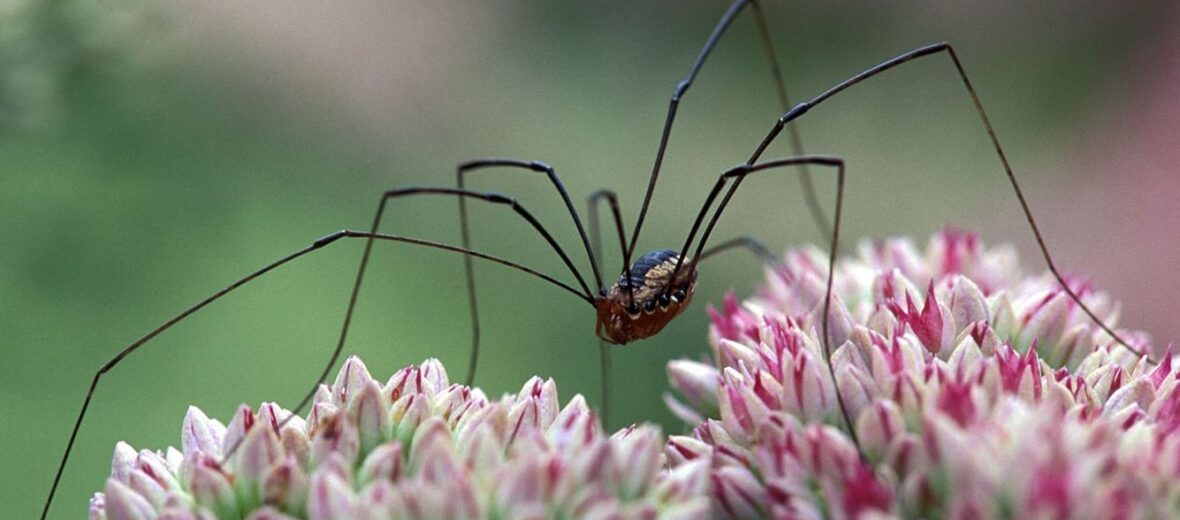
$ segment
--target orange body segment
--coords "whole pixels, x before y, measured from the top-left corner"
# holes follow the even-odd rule
[[[625,344],[652,336],[658,333],[688,306],[695,292],[697,273],[694,262],[685,262],[677,268],[680,258],[674,251],[664,250],[644,255],[613,285],[596,298],[595,305],[597,310],[596,335],[605,341],[615,344]]]

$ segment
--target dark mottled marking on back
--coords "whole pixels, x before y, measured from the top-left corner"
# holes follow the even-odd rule
[[[653,268],[669,260],[674,259],[678,256],[678,251],[664,249],[651,252],[645,254],[635,261],[627,274],[619,277],[617,284],[625,287],[628,277],[633,287],[641,287],[645,285],[646,277],[647,273]]]

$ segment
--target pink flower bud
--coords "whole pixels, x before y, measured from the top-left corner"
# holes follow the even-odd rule
[[[841,491],[842,497],[843,516],[850,518],[864,518],[874,513],[888,513],[894,510],[892,491],[875,476],[872,469],[863,464],[857,464],[849,477],[845,477]]]
[[[710,461],[704,457],[696,460],[679,464],[673,464],[671,469],[667,471],[659,482],[659,489],[656,494],[663,500],[668,501],[690,500],[695,497],[700,497],[708,493],[710,484],[709,477]]]
[[[323,473],[317,473],[311,480],[308,501],[307,516],[309,520],[333,520],[355,517],[354,500],[352,492],[347,483],[335,475]]]
[[[1032,344],[1034,340],[1048,350],[1052,350],[1061,340],[1067,326],[1070,307],[1072,303],[1069,297],[1064,291],[1054,290],[1035,301],[1029,303],[1027,308],[1017,314],[1017,318],[1022,326],[1018,339],[1018,345],[1024,346]]]
[[[1146,376],[1149,382],[1158,390],[1171,377],[1174,381],[1180,373],[1173,373],[1172,345],[1170,343],[1164,355],[1160,358],[1158,363]]]
[[[766,507],[768,500],[766,489],[755,475],[748,468],[739,466],[726,466],[713,471],[712,482],[714,499],[716,504],[727,517],[734,518],[764,518],[766,514]]]
[[[159,508],[163,506],[168,494],[168,490],[158,481],[139,469],[133,469],[130,474],[128,480],[128,486],[140,496],[146,499],[152,504],[154,508]]]
[[[429,389],[431,395],[436,395],[441,393],[450,386],[449,379],[445,368],[439,360],[434,358],[430,358],[423,362],[419,367],[419,372],[422,378],[422,387]]]
[[[374,519],[384,519],[391,518],[394,511],[401,511],[408,518],[410,518],[412,509],[404,502],[401,490],[392,482],[388,480],[379,479],[374,481],[363,489],[357,498],[357,510],[365,520]]]
[[[349,463],[356,460],[359,450],[359,440],[356,425],[348,420],[348,414],[341,412],[336,412],[333,416],[323,418],[321,427],[313,434],[311,458],[321,464],[333,455],[339,456]]]
[[[995,359],[999,377],[1005,391],[1016,394],[1030,402],[1040,399],[1042,384],[1041,366],[1036,350],[1035,341],[1023,357],[1009,345],[1005,345],[996,351]]]
[[[955,276],[947,280],[951,287],[949,293],[949,309],[954,325],[954,330],[964,330],[976,322],[989,323],[989,310],[983,293],[973,281],[963,276]]]
[[[371,451],[362,464],[358,477],[360,483],[365,484],[379,480],[398,481],[405,471],[403,461],[403,451],[400,443],[380,445]]]
[[[838,385],[850,417],[855,417],[876,398],[878,391],[872,377],[858,366],[847,361],[851,345],[849,342],[832,356]],[[829,418],[838,415],[839,404],[837,403],[828,413]]]
[[[549,429],[547,436],[558,447],[575,450],[588,446],[600,437],[601,431],[597,419],[581,395],[576,395],[561,411]]]
[[[625,497],[639,496],[646,491],[645,487],[650,484],[661,467],[661,458],[662,436],[656,427],[649,425],[644,425],[637,428],[618,433],[610,439],[613,459],[619,462],[621,489]]]
[[[250,490],[251,499],[262,495],[262,482],[273,466],[277,465],[283,458],[283,450],[275,430],[268,426],[260,426],[249,430],[235,457],[237,480],[237,485]]]
[[[899,307],[907,301],[920,296],[920,291],[907,276],[897,269],[882,269],[877,274],[873,282],[872,288],[874,300],[889,308]]]
[[[130,473],[134,469],[138,454],[134,448],[125,442],[119,441],[116,445],[112,458],[111,474],[111,478],[125,484],[129,483]]]
[[[280,463],[271,467],[262,480],[262,495],[264,503],[281,507],[282,509],[298,513],[302,512],[308,495],[309,481],[303,469],[303,465],[299,463],[292,457],[288,457]]]
[[[105,504],[102,504],[105,512],[106,518],[110,520],[151,520],[155,518],[156,512],[152,505],[143,497],[121,482],[112,478],[108,479],[105,490]],[[92,501],[92,511],[96,508]]]
[[[390,417],[393,424],[393,438],[405,443],[410,440],[421,421],[430,415],[429,404],[424,394],[409,394],[394,402],[390,409]]]
[[[849,438],[838,430],[832,427],[816,424],[807,427],[800,445],[803,453],[799,458],[807,464],[812,473],[821,474],[840,474],[860,461],[859,453]]]
[[[782,409],[793,413],[806,420],[818,420],[824,417],[836,404],[834,387],[828,373],[825,360],[810,350],[802,350],[798,355],[783,359],[784,379],[782,386]]]
[[[271,402],[266,402],[261,405],[257,414],[257,422],[271,428],[276,434],[280,434],[280,424],[285,429],[292,429],[305,430],[305,424],[303,419],[282,408],[275,403]]]
[[[946,415],[964,428],[970,427],[978,418],[977,407],[974,397],[973,391],[975,387],[968,381],[960,380],[956,377],[946,377],[943,381],[935,405],[938,411]]]
[[[469,388],[461,385],[452,385],[435,397],[435,408],[442,417],[447,421],[448,427],[457,430],[472,411],[487,406],[486,398]]]
[[[667,366],[667,372],[670,386],[684,398],[689,406],[696,410],[700,410],[706,412],[716,410],[718,406],[717,395],[719,374],[716,368],[702,363],[685,360],[670,361]]]
[[[280,440],[284,453],[289,457],[294,459],[298,464],[306,466],[309,460],[311,449],[311,442],[303,428],[284,428],[281,433]]]
[[[370,378],[353,397],[348,406],[349,420],[357,425],[357,429],[360,446],[360,453],[366,454],[371,450],[390,436],[392,427],[389,415],[390,406],[384,399],[380,386]]]
[[[256,418],[251,408],[245,404],[241,404],[226,429],[224,444],[225,449],[228,450],[238,446],[247,433],[253,426],[256,421]],[[238,456],[235,452],[234,456]]]
[[[363,362],[357,356],[350,356],[344,363],[332,387],[332,396],[336,406],[345,407],[350,401],[372,378]]]
[[[560,405],[554,380],[550,378],[542,381],[539,377],[532,377],[524,386],[516,398],[518,403],[533,399],[536,403],[536,410],[535,427],[540,429],[547,428],[554,420],[560,410]]]
[[[334,404],[330,402],[319,402],[312,405],[307,421],[307,432],[309,436],[314,436],[320,431],[329,420],[339,413],[339,408]]]
[[[972,337],[964,337],[955,348],[951,352],[947,359],[947,365],[951,367],[955,375],[961,377],[965,377],[978,371],[984,358],[984,355],[979,346],[977,341]]]
[[[833,294],[828,314],[829,324],[827,341],[829,346],[833,351],[848,341],[853,329],[854,320],[843,301],[838,294]],[[812,323],[821,349],[825,339],[822,326],[823,298],[817,302],[813,315]]]
[[[720,413],[726,429],[731,434],[742,439],[750,439],[754,437],[755,431],[769,412],[768,408],[753,392],[752,385],[746,378],[732,368],[726,368],[722,376],[720,403]]]
[[[893,401],[882,399],[875,402],[870,406],[862,410],[857,421],[857,434],[862,448],[869,453],[883,454],[889,447],[892,441],[905,431],[905,425],[900,411]]]
[[[241,516],[238,502],[231,483],[227,475],[219,468],[206,461],[201,461],[194,459],[188,459],[194,462],[191,465],[192,471],[189,483],[193,497],[197,503],[210,509],[220,518],[236,518]]]
[[[176,466],[168,461],[158,453],[146,450],[141,450],[138,455],[135,463],[135,467],[153,480],[159,483],[162,488],[169,491],[180,489],[180,485],[175,475],[176,470]]]
[[[668,441],[665,447],[665,455],[670,466],[674,467],[694,461],[703,460],[708,460],[711,456],[713,449],[710,444],[695,438],[687,436],[671,436]]]
[[[717,346],[718,357],[721,359],[721,366],[726,367],[753,366],[758,366],[761,361],[758,354],[753,347],[742,342],[725,339],[721,339]]]
[[[100,492],[93,495],[89,502],[88,509],[88,516],[89,520],[105,520],[107,519],[105,502],[106,498],[105,492]]]
[[[199,408],[189,406],[183,423],[181,435],[183,451],[186,456],[198,452],[203,452],[215,457],[220,457],[222,453],[222,444],[225,434],[225,427],[218,421],[209,419]]]
[[[170,448],[164,453],[134,450],[124,443],[116,448],[108,493],[96,494],[89,509],[93,518],[161,518],[177,520],[324,518],[352,518],[364,520],[503,517],[654,518],[702,518],[709,511],[705,482],[711,456],[674,471],[664,464],[662,436],[654,426],[635,426],[608,439],[584,398],[577,396],[562,408],[553,380],[531,379],[517,395],[490,402],[481,390],[448,384],[442,367],[435,361],[401,371],[385,389],[369,378],[363,364],[354,358],[345,364],[333,387],[321,387],[306,422],[272,403],[264,403],[255,415],[245,405],[236,411],[228,429],[190,408],[182,435],[187,455]],[[221,461],[219,455],[226,443],[242,439],[231,460]],[[709,438],[730,439],[719,428]],[[718,460],[735,460],[742,455],[736,451]]]
[[[1143,378],[1137,378],[1111,394],[1104,405],[1104,413],[1108,414],[1120,411],[1126,407],[1133,406],[1141,410],[1146,410],[1156,398],[1156,392],[1150,382]]]
[[[756,338],[759,320],[745,310],[741,308],[734,294],[730,292],[725,297],[722,311],[715,310],[711,305],[707,310],[712,322],[710,334],[714,344],[723,339],[739,341],[743,339],[749,339]]]
[[[937,354],[945,348],[948,349],[952,346],[954,338],[954,324],[949,309],[939,302],[934,293],[933,281],[928,287],[922,309],[919,311],[911,296],[907,294],[904,308],[897,304],[893,304],[893,311],[901,323],[907,326],[919,339],[931,353]]]
[[[916,278],[929,276],[929,263],[918,250],[912,241],[907,238],[870,241],[863,242],[859,248],[861,254],[867,262],[881,272],[888,272],[895,271],[910,278]],[[937,234],[932,240],[927,250],[936,249],[939,238]],[[925,256],[935,256],[930,253]]]
[[[442,421],[434,417],[430,417],[424,421],[416,431],[411,444],[410,460],[414,470],[427,480],[436,482],[454,478],[459,474],[458,469],[461,465],[456,459],[455,447],[452,440],[450,432]]]

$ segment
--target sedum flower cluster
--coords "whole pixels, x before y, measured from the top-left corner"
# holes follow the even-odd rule
[[[398,371],[384,385],[373,379],[359,358],[349,358],[332,386],[321,386],[306,420],[268,402],[255,412],[243,404],[226,426],[191,407],[183,421],[181,450],[139,451],[119,442],[105,489],[90,501],[91,520],[188,519],[359,519],[704,518],[708,513],[707,462],[680,464],[668,470],[662,459],[663,437],[654,425],[631,427],[608,436],[580,395],[560,408],[555,382],[534,377],[517,393],[492,402],[479,390],[449,382],[442,365],[434,360]]]
[[[674,361],[668,365],[670,381],[680,398],[667,397],[672,410],[694,428],[690,435],[671,437],[665,450],[673,469],[709,462],[713,516],[736,518],[1162,518],[1180,515],[1180,386],[1170,350],[1148,359],[1121,345],[1091,321],[1050,275],[1023,276],[1011,248],[988,248],[973,234],[947,230],[933,237],[924,252],[904,238],[860,245],[859,258],[842,259],[836,264],[829,330],[833,379],[830,375],[820,327],[828,273],[828,255],[814,248],[788,252],[783,264],[770,269],[761,294],[741,303],[730,294],[721,310],[711,310],[710,362]],[[1102,320],[1113,326],[1119,305],[1083,280],[1069,277],[1067,282]],[[1135,351],[1150,352],[1145,335],[1119,331]],[[841,414],[836,388],[847,406],[851,429]]]
[[[828,274],[828,256],[815,248],[789,251],[782,264],[770,268],[760,294],[741,303],[731,294],[711,316],[709,361],[672,361],[667,367],[673,391],[665,400],[692,432],[666,439],[651,425],[633,426],[608,436],[580,395],[561,407],[553,380],[530,379],[519,393],[491,401],[478,389],[450,383],[441,364],[434,360],[398,371],[385,384],[374,380],[358,358],[349,358],[333,384],[321,386],[306,419],[272,404],[240,408],[226,426],[192,407],[183,421],[180,449],[138,451],[119,442],[106,488],[91,500],[91,519],[498,519],[569,518],[614,519],[705,518],[1160,518],[1180,516],[1180,376],[1170,349],[1153,351],[1145,334],[1120,330],[1121,344],[1092,320],[1051,275],[1025,276],[1011,248],[989,248],[969,232],[945,231],[934,236],[923,251],[904,238],[862,244],[858,256],[837,262],[826,336],[822,326]],[[1096,317],[1114,326],[1119,304],[1078,277],[1065,280]]]

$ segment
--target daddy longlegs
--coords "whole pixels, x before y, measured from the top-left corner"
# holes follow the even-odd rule
[[[735,0],[722,16],[693,63],[686,77],[678,83],[670,100],[654,163],[638,216],[628,238],[615,192],[600,189],[588,197],[589,234],[556,170],[542,162],[495,158],[476,160],[458,166],[456,187],[418,187],[394,189],[382,194],[369,231],[342,230],[323,237],[235,281],[173,317],[122,349],[96,371],[69,437],[40,517],[46,518],[93,394],[102,376],[156,336],[234,290],[298,258],[351,237],[366,241],[338,340],[315,385],[292,411],[299,415],[340,358],[375,241],[381,240],[415,245],[463,254],[473,341],[466,383],[473,384],[479,357],[480,329],[472,259],[478,258],[523,272],[568,292],[594,308],[602,371],[602,414],[607,417],[610,357],[608,344],[624,344],[656,335],[689,305],[695,290],[699,264],[712,256],[731,249],[746,248],[770,263],[776,262],[772,254],[753,238],[744,236],[707,248],[713,230],[738,188],[749,175],[797,166],[811,218],[829,241],[827,289],[821,316],[822,344],[826,355],[830,356],[829,327],[833,268],[841,228],[845,178],[845,163],[840,157],[804,154],[801,139],[791,123],[825,101],[871,77],[920,58],[943,55],[950,59],[993,147],[1047,267],[1070,298],[1118,344],[1140,356],[1148,355],[1140,347],[1131,345],[1093,313],[1063,279],[1050,254],[1012,168],[980,100],[954,47],[944,42],[916,48],[875,65],[798,104],[790,105],[763,13],[755,0]],[[750,6],[770,64],[779,100],[785,110],[745,161],[721,174],[706,196],[679,250],[657,250],[631,261],[654,193],[679,105],[709,55],[738,14]],[[560,196],[576,228],[598,290],[594,293],[572,259],[538,219],[510,196],[465,189],[465,175],[493,168],[510,169],[545,176]],[[466,208],[469,199],[508,207],[540,235],[575,278],[575,286],[521,264],[472,249]],[[436,194],[458,199],[462,246],[378,232],[386,205],[397,198]],[[599,212],[602,202],[608,205],[624,262],[618,279],[605,286],[602,272]],[[814,192],[809,166],[834,171],[836,190],[832,223],[829,227]],[[759,162],[764,152],[787,129],[794,156]],[[837,385],[837,399],[849,436],[857,443],[854,428]],[[237,445],[228,448],[225,458],[233,455]]]

